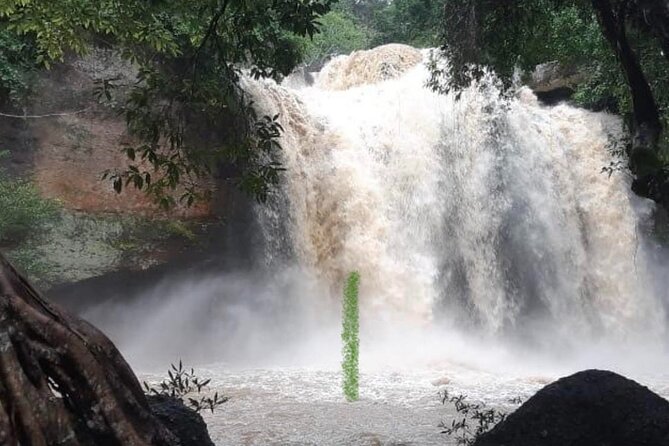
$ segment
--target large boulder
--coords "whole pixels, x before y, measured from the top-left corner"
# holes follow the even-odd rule
[[[206,424],[200,415],[183,404],[180,400],[168,396],[158,395],[148,396],[150,407],[153,413],[161,422],[166,427],[180,440],[180,446],[215,446],[210,437]]]
[[[536,93],[545,93],[556,90],[568,88],[572,89],[583,81],[583,75],[574,67],[570,67],[562,65],[555,61],[538,65],[531,74],[528,80],[528,85]]]
[[[559,380],[543,388],[503,422],[475,442],[475,446],[660,446],[669,445],[669,402],[639,384],[609,371],[589,370]]]
[[[534,92],[542,103],[549,105],[553,105],[569,99],[574,93],[577,86],[584,81],[584,76],[573,67],[566,67],[556,62],[548,62],[537,66],[527,80],[528,85]]]

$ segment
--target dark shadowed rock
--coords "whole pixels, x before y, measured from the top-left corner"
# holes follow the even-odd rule
[[[165,426],[180,440],[181,446],[214,446],[208,432],[206,424],[200,415],[186,406],[179,400],[165,396],[159,395],[148,396],[148,398],[151,409],[154,414],[161,422]]]
[[[662,205],[664,209],[669,210],[669,169],[664,168],[644,175],[640,175],[632,182],[632,190],[638,195],[649,198]]]
[[[556,105],[562,102],[567,101],[572,97],[575,92],[572,88],[566,87],[556,88],[556,89],[545,92],[535,92],[538,99],[542,104],[551,106]]]
[[[543,388],[503,422],[477,440],[474,446],[669,446],[669,402],[637,383],[612,372],[589,370],[561,379]]]

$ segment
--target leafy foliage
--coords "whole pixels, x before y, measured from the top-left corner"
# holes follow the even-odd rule
[[[442,429],[442,433],[453,437],[458,446],[472,446],[481,435],[489,431],[495,426],[506,419],[506,413],[494,409],[488,408],[482,403],[472,403],[468,401],[466,396],[460,395],[450,395],[447,390],[441,393],[442,404],[452,404],[459,417],[452,420],[450,424],[443,422],[438,426]],[[511,402],[520,404],[520,400],[516,399]]]
[[[220,406],[229,401],[228,397],[219,396],[218,391],[212,396],[202,395],[211,382],[210,379],[202,380],[196,375],[194,369],[185,369],[181,360],[178,365],[172,364],[168,372],[168,379],[162,381],[157,387],[153,387],[144,382],[145,393],[149,394],[166,396],[177,399],[183,403],[188,405],[195,411],[199,413],[203,410],[209,410],[213,413]]]
[[[277,141],[281,131],[277,118],[258,117],[240,85],[243,70],[254,78],[268,77],[277,78],[290,72],[300,59],[300,49],[293,35],[313,37],[318,31],[318,19],[328,12],[335,0],[201,0],[187,2],[176,0],[56,0],[49,2],[6,0],[0,8],[0,20],[17,36],[35,40],[36,64],[49,65],[64,58],[66,52],[85,53],[91,44],[112,45],[137,66],[139,74],[121,111],[131,131],[141,142],[135,146],[123,148],[133,164],[127,171],[106,172],[118,192],[128,185],[145,190],[163,207],[168,207],[179,201],[189,204],[207,195],[202,179],[223,163],[230,166],[230,180],[262,201],[266,198],[270,185],[276,182],[282,169],[271,154],[279,148]],[[96,92],[101,102],[111,101],[117,86],[115,79],[103,79]],[[223,127],[233,130],[213,132]]]
[[[322,61],[333,55],[347,54],[357,50],[365,49],[369,47],[371,43],[372,34],[370,29],[359,21],[351,12],[343,9],[338,9],[327,14],[320,19],[321,26],[321,32],[312,38],[303,38],[301,42],[303,47],[304,61],[307,65],[317,62]]]
[[[632,137],[623,151],[627,162],[626,169],[633,175],[632,188],[636,193],[666,206],[665,188],[669,142],[669,134],[662,131],[669,123],[669,53],[669,34],[664,32],[669,21],[669,9],[660,2],[637,0],[595,0],[587,1],[565,0],[498,1],[490,0],[446,0],[445,5],[441,54],[446,57],[432,60],[432,77],[428,85],[440,92],[459,91],[477,81],[491,71],[496,73],[506,92],[510,92],[519,72],[528,75],[539,63],[555,61],[564,67],[574,67],[583,79],[574,96],[576,102],[597,109],[606,109],[622,114]],[[610,174],[622,168],[623,164],[617,160],[603,171]]]
[[[344,394],[349,401],[357,401],[359,397],[359,302],[358,297],[359,293],[360,275],[356,272],[352,272],[347,279],[344,291],[343,306],[343,329],[342,333],[343,351],[342,371],[344,376],[343,385]]]
[[[17,103],[26,98],[29,92],[30,82],[35,69],[34,62],[36,55],[33,43],[28,39],[21,38],[7,29],[6,23],[0,22],[0,103],[7,102]]]
[[[420,47],[432,47],[439,44],[440,26],[442,16],[443,0],[340,0],[335,8],[353,16],[361,26],[365,26],[369,31],[371,39],[370,45],[374,46],[391,43],[402,43]]]
[[[442,53],[450,61],[445,72],[435,72],[433,85],[441,85],[445,91],[462,89],[483,76],[486,67],[494,70],[507,87],[512,84],[517,69],[530,74],[538,64],[557,60],[563,67],[576,67],[585,80],[576,89],[575,100],[584,105],[597,108],[605,108],[625,114],[632,114],[630,88],[612,49],[604,37],[591,3],[571,0],[496,1],[492,0],[446,0],[442,30]],[[666,120],[668,103],[669,71],[659,43],[648,29],[648,25],[635,14],[634,2],[630,2],[627,18],[628,35],[647,76],[655,97]]]
[[[610,177],[615,173],[629,173],[627,168],[626,155],[627,148],[630,146],[629,136],[625,135],[621,137],[617,137],[613,135],[609,135],[609,141],[608,150],[612,159],[609,164],[609,165],[602,168],[602,173],[606,174]]]
[[[374,44],[403,43],[418,47],[432,47],[438,45],[440,27],[442,16],[443,0],[396,0],[383,4],[383,7],[377,9],[374,18],[374,26],[376,33]]]
[[[449,62],[446,74],[443,78],[446,90],[454,89],[459,90],[480,79],[485,73],[485,68],[491,68],[504,81],[507,86],[511,84],[516,68],[531,70],[539,63],[553,60],[550,47],[553,43],[545,36],[553,30],[553,8],[550,0],[515,1],[497,2],[486,0],[446,0],[444,10],[444,22],[442,28],[442,52]]]

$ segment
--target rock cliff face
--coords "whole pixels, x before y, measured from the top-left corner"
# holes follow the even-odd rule
[[[135,142],[127,131],[124,119],[113,108],[99,105],[94,98],[95,82],[104,79],[115,78],[117,83],[130,86],[135,80],[135,70],[112,51],[97,49],[84,58],[73,58],[49,71],[41,74],[32,98],[24,111],[26,115],[48,117],[21,119],[0,117],[0,145],[10,151],[13,170],[23,175],[31,176],[44,196],[59,200],[65,208],[87,212],[115,212],[149,216],[157,216],[161,214],[156,205],[141,192],[130,189],[121,195],[115,194],[109,182],[100,181],[105,169],[124,169],[127,165],[127,158],[121,151],[122,146]],[[182,207],[176,211],[181,218],[207,217],[212,212],[208,206],[197,206],[192,208]],[[123,100],[122,88],[117,100]]]
[[[221,204],[223,191],[218,194],[213,204],[200,204],[193,207],[179,207],[168,214],[164,213],[144,193],[129,188],[120,195],[114,191],[110,182],[101,180],[105,169],[125,170],[128,160],[121,147],[134,142],[127,130],[124,118],[117,113],[114,103],[102,107],[93,95],[97,80],[112,78],[119,84],[129,86],[135,81],[136,70],[111,50],[97,49],[82,58],[70,58],[50,71],[40,73],[32,97],[23,110],[4,108],[3,113],[28,117],[24,118],[0,116],[0,151],[8,151],[10,156],[0,159],[0,167],[14,176],[31,180],[41,195],[58,203],[63,215],[42,234],[1,247],[13,259],[29,257],[40,259],[39,271],[26,271],[42,288],[54,284],[49,276],[70,282],[98,276],[121,268],[142,269],[169,261],[197,243],[198,234],[216,225],[217,217],[225,212]],[[115,100],[122,101],[125,89],[121,87]]]

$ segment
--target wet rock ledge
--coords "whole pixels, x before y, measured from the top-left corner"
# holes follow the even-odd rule
[[[152,411],[162,424],[170,430],[179,440],[181,446],[215,446],[209,435],[207,427],[204,421],[200,415],[186,406],[179,400],[168,396],[156,395],[152,395],[147,397]]]

